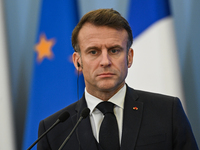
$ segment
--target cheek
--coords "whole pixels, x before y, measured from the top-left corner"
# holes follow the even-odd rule
[[[95,69],[94,63],[89,61],[85,61],[81,62],[83,63],[83,69],[82,70],[84,77],[87,76],[88,77],[93,75],[94,70],[95,71],[94,67]]]
[[[126,76],[127,74],[128,68],[127,59],[126,58],[124,59],[121,61],[120,61],[119,65],[119,69],[120,73],[122,76]]]

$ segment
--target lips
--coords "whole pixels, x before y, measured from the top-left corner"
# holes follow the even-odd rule
[[[100,77],[111,77],[115,74],[113,73],[102,73],[97,75]]]

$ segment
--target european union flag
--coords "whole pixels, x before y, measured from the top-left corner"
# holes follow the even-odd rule
[[[75,26],[78,22],[78,15],[76,1],[72,0],[67,1],[63,0],[56,1],[54,0],[43,0],[42,3],[40,20],[39,25],[39,30],[37,35],[37,39],[35,47],[34,62],[34,67],[32,79],[32,83],[31,87],[29,100],[27,112],[27,117],[25,134],[24,139],[23,149],[27,149],[37,138],[38,127],[40,120],[41,120],[61,109],[74,102],[78,100],[77,89],[77,80],[78,76],[72,61],[71,57],[74,51],[71,45],[71,35],[73,30]],[[79,93],[81,97],[84,90],[85,84],[84,86],[83,76],[79,76]]]

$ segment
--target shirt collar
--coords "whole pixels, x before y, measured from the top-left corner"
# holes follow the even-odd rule
[[[123,109],[124,107],[124,102],[126,91],[126,84],[124,84],[124,86],[114,95],[107,101],[109,101],[113,103],[119,107]],[[87,92],[86,87],[85,90],[85,97],[87,105],[90,110],[90,113],[92,113],[96,107],[101,101],[102,103],[102,100],[93,96]]]

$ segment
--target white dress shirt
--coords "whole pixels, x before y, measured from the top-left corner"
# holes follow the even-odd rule
[[[94,136],[99,143],[99,132],[101,124],[102,121],[104,116],[101,111],[96,108],[96,107],[102,100],[97,98],[93,96],[87,92],[86,87],[85,90],[85,97],[87,105],[90,110],[90,120],[92,129]],[[111,97],[108,101],[113,102],[111,103],[115,104],[114,109],[114,113],[116,117],[118,124],[119,133],[120,145],[121,143],[122,130],[123,116],[124,102],[126,90],[126,85],[124,85],[115,95]]]

